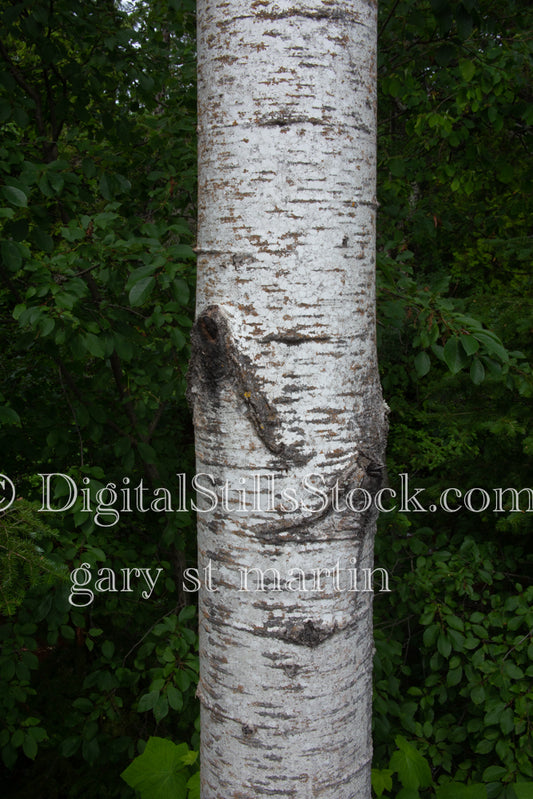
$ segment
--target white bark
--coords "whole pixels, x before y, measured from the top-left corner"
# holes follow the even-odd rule
[[[198,472],[213,475],[219,500],[215,510],[199,513],[199,569],[210,566],[213,591],[200,591],[200,697],[202,705],[202,799],[253,799],[265,796],[342,799],[370,798],[372,629],[370,591],[351,591],[350,575],[341,571],[339,583],[327,575],[311,590],[316,569],[358,569],[358,588],[364,587],[362,569],[372,565],[374,514],[336,511],[330,504],[319,513],[312,510],[320,501],[302,486],[306,475],[323,487],[338,484],[340,505],[354,486],[375,490],[374,475],[382,458],[386,426],[376,366],[374,304],[376,7],[366,0],[279,0],[198,0],[199,123],[199,202],[197,319],[190,372],[190,397],[194,407]],[[277,568],[282,580],[280,589],[268,577],[262,592],[252,572],[247,591],[240,590],[245,569]],[[282,512],[282,492],[291,489],[310,507]],[[283,580],[306,573],[305,588]],[[260,474],[263,497],[253,494]],[[239,506],[241,488],[247,489],[245,507]],[[222,503],[226,483],[229,511]],[[210,500],[197,500],[206,511]]]

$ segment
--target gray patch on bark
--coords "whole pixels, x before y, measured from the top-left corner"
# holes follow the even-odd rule
[[[336,623],[328,625],[321,625],[311,620],[289,620],[285,622],[283,626],[279,626],[279,620],[273,620],[267,623],[262,627],[253,627],[253,634],[260,637],[282,640],[293,644],[310,648],[314,648],[342,629]]]
[[[351,14],[347,11],[335,8],[320,10],[306,10],[298,7],[285,10],[262,10],[256,13],[257,17],[263,19],[277,20],[291,18],[305,18],[317,21],[328,20],[328,21],[337,20],[344,22],[352,22],[359,23],[360,21],[356,14]]]
[[[287,115],[275,116],[265,116],[258,119],[257,124],[264,127],[288,127],[292,125],[297,125],[308,124],[322,126],[331,126],[332,123],[326,120],[308,117],[285,114]]]
[[[288,346],[292,346],[312,342],[322,343],[331,341],[331,337],[327,335],[307,336],[296,330],[288,330],[285,332],[281,332],[277,334],[272,333],[264,337],[262,341],[266,343],[275,342],[286,344]],[[338,344],[343,344],[344,340],[340,340]],[[295,389],[299,390],[298,385]]]
[[[309,647],[314,648],[332,636],[337,631],[337,626],[329,627],[321,627],[310,620],[304,621],[306,622],[291,625],[285,630],[281,637],[289,642]]]
[[[223,382],[231,382],[237,395],[244,403],[246,414],[260,439],[271,453],[279,457],[284,465],[291,463],[304,465],[313,457],[314,453],[305,454],[295,447],[286,445],[282,439],[281,421],[275,407],[269,401],[265,395],[250,358],[240,351],[232,336],[228,321],[218,305],[209,305],[200,313],[191,331],[191,355],[187,377],[187,400],[192,411],[196,402],[206,399],[217,409],[220,403],[220,392]]]
[[[231,260],[233,265],[237,270],[243,266],[247,264],[256,262],[257,260],[253,254],[243,253],[234,253]]]

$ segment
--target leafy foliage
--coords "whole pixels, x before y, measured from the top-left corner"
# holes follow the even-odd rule
[[[192,433],[184,393],[194,290],[195,100],[193,47],[194,9],[187,3],[138,4],[130,16],[114,2],[77,4],[62,1],[1,4],[2,42],[0,49],[0,230],[0,274],[1,330],[5,356],[0,367],[2,455],[1,471],[12,479],[22,500],[1,517],[2,604],[2,659],[0,669],[3,728],[0,737],[8,795],[24,795],[38,778],[42,796],[132,795],[117,775],[153,732],[197,739],[194,687],[197,671],[195,612],[181,588],[181,574],[188,561],[194,562],[193,521],[189,513],[124,513],[116,524],[83,511],[83,488],[96,508],[98,492],[140,485],[144,491],[176,483],[176,464],[183,473],[193,468]],[[130,592],[108,590],[84,608],[69,602],[69,571],[86,562],[95,580],[101,567],[121,577],[123,568],[161,568],[164,575],[147,601],[137,581]],[[80,489],[71,512],[39,514],[36,501],[43,488],[37,472],[66,474]],[[59,478],[54,481],[54,508],[66,504],[69,484]],[[150,706],[141,698],[157,690],[158,702]]]
[[[23,601],[29,588],[38,585],[51,586],[59,580],[66,580],[67,574],[62,564],[44,553],[44,549],[37,543],[45,539],[58,539],[58,532],[43,523],[37,514],[37,507],[20,498],[14,505],[0,513],[0,561],[2,565],[2,575],[0,585],[1,606],[7,616],[12,616]]]
[[[513,578],[526,554],[519,546],[501,548],[494,544],[444,533],[436,534],[431,528],[417,528],[408,536],[395,542],[387,563],[402,581],[395,586],[399,609],[392,636],[383,622],[376,630],[375,685],[376,693],[374,713],[377,754],[381,759],[388,751],[392,736],[401,732],[416,740],[417,751],[428,759],[443,785],[452,777],[458,782],[507,784],[518,778],[532,780],[531,677],[533,586],[524,587]],[[495,757],[501,765],[494,771]],[[382,563],[387,555],[380,551]],[[501,795],[492,789],[491,796]]]
[[[135,759],[121,775],[124,780],[139,793],[142,799],[166,799],[170,796],[187,799],[200,799],[199,770],[191,776],[189,767],[195,763],[198,753],[189,751],[185,743],[177,745],[166,739],[150,737],[142,754]]]
[[[379,279],[378,311],[383,385],[391,408],[388,469],[393,488],[396,474],[408,471],[413,485],[422,486],[435,504],[445,486],[475,491],[531,486],[531,278],[526,265],[532,254],[527,224],[531,163],[522,157],[531,144],[529,90],[532,51],[525,31],[530,28],[530,12],[517,3],[435,1],[415,5],[401,2],[381,3],[380,105],[381,109]],[[394,620],[377,597],[374,724],[375,754],[374,792],[377,796],[516,797],[533,787],[531,739],[531,630],[531,506],[529,499],[514,509],[507,492],[504,508],[494,512],[494,504],[476,513],[464,508],[422,516],[397,512],[382,516],[376,547],[376,562],[390,571],[395,600]],[[422,760],[431,771],[431,779],[410,779],[407,750],[422,769]]]

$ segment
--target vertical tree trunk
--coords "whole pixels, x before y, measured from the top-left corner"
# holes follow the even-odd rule
[[[205,584],[200,594],[200,696],[202,708],[202,799],[255,799],[265,796],[351,798],[370,798],[372,626],[368,570],[372,567],[375,513],[356,508],[377,490],[387,428],[376,366],[374,309],[376,5],[368,0],[198,0],[199,117],[199,208],[197,320],[193,331],[189,391],[196,427],[197,471],[210,476],[199,477],[199,564]],[[312,494],[313,484],[328,496]]]

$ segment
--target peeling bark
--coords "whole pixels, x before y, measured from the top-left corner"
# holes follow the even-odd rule
[[[357,513],[338,506],[354,491],[373,497],[380,485],[386,433],[386,417],[376,365],[374,303],[375,169],[375,3],[362,0],[280,0],[200,0],[198,7],[199,113],[199,202],[197,319],[193,330],[188,399],[194,411],[198,472],[209,476],[211,492],[198,493],[199,570],[212,569],[213,582],[200,591],[200,679],[198,693],[202,706],[201,799],[253,799],[264,796],[334,799],[370,799],[371,735],[372,591],[352,584],[356,575],[372,569],[375,514],[371,507]],[[340,585],[336,563],[349,583]]]

